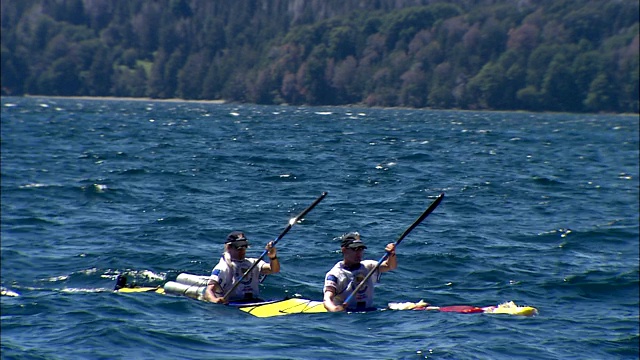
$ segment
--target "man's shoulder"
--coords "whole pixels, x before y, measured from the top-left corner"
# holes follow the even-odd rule
[[[376,267],[378,263],[376,260],[362,260],[361,263],[363,266],[369,269]]]
[[[335,264],[334,265],[327,273],[328,274],[334,272],[338,272],[342,270],[342,266],[343,262],[341,261],[340,261]]]
[[[229,265],[225,260],[221,258],[219,262],[214,266],[214,270],[227,271],[229,270]]]

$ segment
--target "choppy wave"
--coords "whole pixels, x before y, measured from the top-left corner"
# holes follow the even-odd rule
[[[501,359],[638,358],[639,250],[638,201],[638,120],[634,117],[600,115],[544,114],[266,106],[17,98],[2,98],[1,287],[19,293],[19,297],[2,296],[2,357],[31,359],[140,358],[273,358],[360,358]],[[295,224],[277,246],[283,269],[262,283],[262,294],[272,299],[287,295],[321,300],[324,274],[340,259],[338,235],[359,230],[368,246],[364,257],[378,260],[386,243],[395,242],[441,191],[446,193],[443,203],[398,246],[399,269],[383,274],[376,290],[376,303],[424,300],[436,305],[493,305],[511,300],[540,309],[537,317],[523,319],[485,315],[379,311],[369,314],[326,314],[258,319],[231,309],[176,296],[113,293],[116,277],[122,273],[134,284],[158,286],[184,272],[206,275],[219,259],[225,236],[236,228],[245,231],[251,240],[250,256],[255,256],[324,190],[330,193],[302,222]]]

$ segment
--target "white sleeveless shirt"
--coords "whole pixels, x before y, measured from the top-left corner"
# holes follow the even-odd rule
[[[334,304],[338,305],[343,304],[353,291],[369,272],[377,266],[378,262],[374,260],[363,260],[358,268],[354,270],[349,270],[344,267],[344,262],[340,261],[326,274],[323,289],[323,293],[330,287],[334,288],[336,292],[334,299]],[[379,281],[380,273],[377,269],[367,281],[352,298],[347,307],[347,310],[363,310],[366,308],[373,308],[374,283]]]
[[[258,259],[252,258],[246,258],[240,261],[232,260],[233,268],[229,266],[225,260],[221,258],[218,264],[212,270],[210,280],[218,283],[220,287],[216,292],[216,296],[220,297],[224,296],[253,264]],[[229,301],[236,301],[259,297],[259,278],[262,268],[268,264],[264,261],[260,260],[257,266],[245,277],[228,298]]]

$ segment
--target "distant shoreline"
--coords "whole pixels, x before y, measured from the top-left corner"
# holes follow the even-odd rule
[[[137,101],[168,102],[172,103],[183,102],[199,103],[214,104],[223,104],[228,103],[224,100],[189,100],[176,98],[166,99],[161,99],[142,97],[112,97],[90,96],[60,96],[38,95],[23,95],[23,97],[30,98],[41,98],[60,99],[93,100],[118,101]]]
[[[355,108],[382,109],[411,110],[470,112],[493,112],[551,114],[578,114],[601,115],[628,116],[638,116],[638,113],[593,112],[577,113],[545,111],[515,110],[498,110],[486,109],[480,110],[451,108],[447,109],[430,108],[388,107],[367,106],[362,104],[347,104],[343,105],[315,105],[318,107],[336,107]],[[189,100],[177,98],[164,99],[143,97],[117,97],[107,96],[103,97],[99,96],[64,96],[42,95],[5,95],[1,98],[10,97],[41,98],[56,99],[96,100],[113,101],[128,101],[151,102],[180,103],[178,102],[209,104],[218,105],[235,103],[224,100]],[[281,106],[289,106],[289,104],[278,104]],[[301,106],[310,106],[308,105],[298,105]]]

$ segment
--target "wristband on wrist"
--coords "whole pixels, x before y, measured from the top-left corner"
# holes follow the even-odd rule
[[[272,258],[270,256],[270,260],[276,260],[279,258],[276,256]]]

